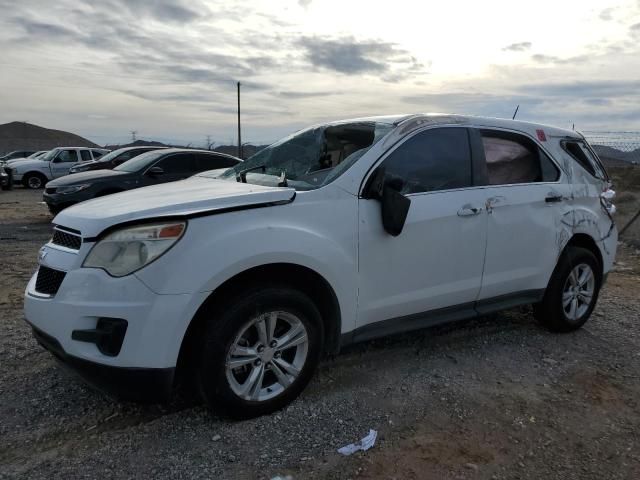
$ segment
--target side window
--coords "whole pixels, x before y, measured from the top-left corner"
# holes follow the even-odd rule
[[[114,165],[118,165],[136,156],[142,152],[135,150],[130,150],[125,152],[124,152],[116,157],[113,161]]]
[[[89,160],[92,160],[91,154],[89,150],[80,150],[81,158],[83,161]]]
[[[593,176],[603,179],[608,178],[604,170],[591,152],[583,142],[579,141],[564,141],[562,144],[563,149],[586,170]]]
[[[400,178],[403,182],[401,193],[405,194],[443,190],[467,187],[472,185],[471,162],[471,154],[468,133],[465,128],[452,127],[432,129],[421,132],[408,139],[389,155],[383,162],[387,175]]]
[[[78,160],[78,156],[76,151],[74,150],[61,150],[56,159],[56,163],[75,162],[79,161]]]
[[[165,174],[187,174],[195,172],[195,162],[193,154],[189,153],[180,153],[178,154],[171,155],[161,160],[154,165],[163,169]]]
[[[97,150],[92,150],[92,152],[94,159],[97,159],[104,155],[104,152]]]
[[[198,172],[203,171],[230,167],[235,166],[238,162],[235,160],[227,157],[211,154],[195,154],[196,160],[196,167]]]
[[[554,181],[559,178],[559,171],[548,156],[531,140],[524,136],[507,132],[487,130],[482,130],[481,132],[486,162],[488,182],[491,185],[500,185]]]

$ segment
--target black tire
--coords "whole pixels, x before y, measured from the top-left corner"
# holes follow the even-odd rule
[[[542,301],[534,306],[534,314],[537,320],[550,330],[556,332],[570,332],[578,329],[588,320],[597,302],[602,279],[602,268],[599,261],[590,250],[579,247],[569,246],[562,255],[553,273]],[[563,304],[563,294],[571,273],[578,265],[587,264],[594,273],[595,283],[591,302],[585,312],[575,319],[569,318]]]
[[[303,293],[288,286],[265,286],[251,288],[242,294],[231,298],[222,305],[205,309],[205,324],[196,360],[196,386],[202,398],[212,411],[238,419],[252,418],[279,410],[294,400],[308,384],[320,360],[324,338],[323,325],[319,311],[311,299]],[[271,311],[282,311],[297,317],[305,327],[308,340],[306,357],[298,375],[288,387],[275,397],[259,401],[252,401],[242,398],[234,392],[227,377],[226,363],[228,355],[238,336],[252,319]]]
[[[22,182],[24,187],[30,189],[40,189],[44,188],[45,184],[47,183],[47,179],[44,175],[37,173],[28,173],[23,177]]]

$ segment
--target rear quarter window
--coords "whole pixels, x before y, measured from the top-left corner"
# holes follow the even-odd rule
[[[606,172],[598,160],[584,142],[579,140],[573,141],[566,141],[561,142],[562,148],[581,166],[594,177],[604,180],[608,178]]]

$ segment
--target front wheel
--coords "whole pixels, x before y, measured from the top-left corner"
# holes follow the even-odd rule
[[[197,384],[204,400],[214,411],[219,411],[235,418],[249,418],[269,413],[284,407],[298,396],[310,380],[319,361],[323,342],[323,331],[320,313],[309,297],[300,291],[285,286],[255,288],[248,293],[230,300],[224,307],[205,312],[207,322],[204,333],[197,376]]]
[[[596,304],[601,284],[601,268],[597,259],[591,251],[578,247],[569,247],[563,254],[555,269],[542,302],[534,307],[534,313],[537,319],[551,330],[559,332],[568,332],[580,328],[589,318]]]
[[[47,180],[43,175],[36,173],[31,173],[26,175],[23,179],[23,183],[24,187],[31,189],[39,189],[43,188]]]

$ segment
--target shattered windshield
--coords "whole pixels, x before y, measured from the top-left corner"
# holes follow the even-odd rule
[[[345,171],[384,136],[394,128],[394,124],[377,122],[356,122],[333,125],[326,125],[312,128],[298,132],[275,143],[257,153],[242,163],[228,170],[221,175],[221,179],[273,186],[284,184],[297,190],[311,190],[328,184]]]

